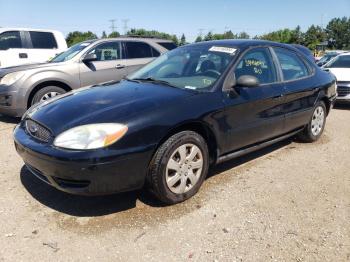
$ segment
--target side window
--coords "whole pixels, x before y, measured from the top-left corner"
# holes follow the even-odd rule
[[[0,50],[6,50],[12,48],[22,48],[22,44],[21,40],[20,33],[19,31],[8,31],[0,34]]]
[[[97,61],[109,61],[114,60],[121,59],[121,53],[120,42],[107,42],[97,45],[96,47],[89,51],[89,54],[96,54],[97,58],[96,62]]]
[[[264,84],[273,83],[277,81],[276,72],[275,67],[272,61],[271,54],[267,48],[256,48],[249,51],[243,56],[241,60],[238,64],[235,70],[235,76],[237,80],[240,76],[247,75],[252,75],[258,78],[260,84]]]
[[[286,81],[299,79],[305,77],[309,75],[309,73],[308,69],[304,63],[298,56],[297,54],[291,51],[281,48],[274,48],[274,50],[280,63],[283,75],[284,80]]]
[[[41,32],[31,31],[29,32],[33,48],[36,49],[57,49],[57,43],[53,33],[47,32]]]
[[[129,41],[131,42],[125,42],[125,44],[127,56],[128,59],[139,58],[146,58],[153,57],[151,46],[146,43],[140,42],[133,42]]]

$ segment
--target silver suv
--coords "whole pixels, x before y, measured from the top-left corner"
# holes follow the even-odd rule
[[[77,88],[95,85],[112,81],[119,81],[124,77],[160,55],[177,46],[170,41],[166,40],[149,38],[127,38],[106,39],[86,41],[75,45],[66,51],[60,54],[49,62],[40,64],[31,64],[5,68],[0,70],[0,113],[17,117],[21,116],[31,105]]]

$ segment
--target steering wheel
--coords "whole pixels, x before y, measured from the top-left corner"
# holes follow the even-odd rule
[[[221,73],[218,71],[213,69],[209,69],[207,70],[202,74],[209,76],[214,77],[212,78],[217,78],[221,76]]]

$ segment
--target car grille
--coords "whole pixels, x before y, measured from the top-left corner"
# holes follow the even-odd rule
[[[339,97],[343,97],[349,95],[350,95],[350,82],[344,82],[338,81],[337,86],[337,92]]]
[[[47,143],[51,140],[52,136],[51,132],[47,128],[36,122],[32,120],[28,119],[26,120],[25,121],[25,126],[27,133],[31,135],[33,137],[43,142]]]

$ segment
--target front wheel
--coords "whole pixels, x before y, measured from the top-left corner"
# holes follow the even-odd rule
[[[45,101],[58,95],[62,94],[66,92],[65,90],[59,87],[55,86],[47,86],[37,91],[34,96],[31,102],[31,105],[33,105],[37,103]]]
[[[196,194],[203,182],[208,172],[209,160],[207,144],[201,135],[192,131],[183,131],[172,136],[159,147],[150,165],[149,176],[148,178],[150,183],[151,189],[158,199],[167,204],[175,204],[183,201],[191,197]]]
[[[300,140],[304,141],[305,142],[313,142],[318,140],[322,134],[323,133],[326,122],[326,115],[327,113],[325,103],[321,101],[316,104],[312,116],[309,122],[305,128],[299,135]]]

